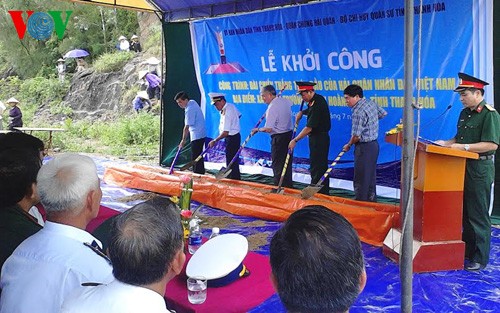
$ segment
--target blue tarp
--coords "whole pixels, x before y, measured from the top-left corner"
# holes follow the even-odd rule
[[[492,228],[492,238],[490,262],[486,269],[478,273],[472,273],[465,271],[453,271],[419,274],[414,274],[413,287],[413,304],[414,312],[500,312],[500,228]],[[400,300],[401,288],[398,265],[383,256],[381,248],[363,244],[363,248],[368,278],[366,287],[349,312],[400,312]],[[279,227],[281,222],[264,221],[255,226],[255,218],[235,216],[217,209],[204,206],[200,211],[201,215],[217,217],[230,217],[242,222],[234,224],[222,229],[220,233],[239,233],[247,237],[257,234],[267,233],[268,238],[267,242],[253,250],[264,255],[269,255],[269,241],[272,235]],[[103,198],[102,204],[117,210],[122,211],[141,201],[122,203],[115,200],[125,196],[141,193],[143,191],[113,187],[102,182]],[[273,296],[251,311],[255,313],[260,312],[286,312],[277,295]],[[116,165],[117,161],[93,157],[98,166],[99,176],[102,177],[105,166],[110,165]],[[204,236],[209,236],[211,230],[203,229]]]

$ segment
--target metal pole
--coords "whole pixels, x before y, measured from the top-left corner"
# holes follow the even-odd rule
[[[413,101],[413,47],[414,25],[414,0],[405,0],[405,11],[404,20],[405,24],[404,41],[404,96],[405,102],[403,116],[403,126],[402,169],[402,186],[401,211],[403,229],[400,259],[401,299],[401,311],[405,313],[412,312],[412,295],[413,251],[412,247],[413,237],[413,192],[412,183],[413,177],[414,133],[414,123],[412,103]]]

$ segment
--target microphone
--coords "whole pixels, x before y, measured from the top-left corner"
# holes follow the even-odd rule
[[[444,115],[452,108],[452,104],[451,104],[449,105],[448,105],[446,109],[439,115],[435,118],[423,126],[421,127],[427,127],[431,125],[441,118]]]

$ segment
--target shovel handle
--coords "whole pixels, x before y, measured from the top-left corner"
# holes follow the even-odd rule
[[[195,160],[191,161],[179,169],[182,171],[187,169],[194,165],[203,158],[203,157],[210,148],[210,147],[207,146],[207,148],[201,152],[201,153]]]
[[[181,147],[179,146],[176,153],[171,165],[169,172],[169,176],[170,175],[172,174],[174,170],[174,166],[180,153],[181,149]]]
[[[343,155],[344,155],[345,151],[342,150],[335,159],[330,165],[327,170],[316,185],[317,186],[319,187],[329,175],[333,168],[338,162]]]

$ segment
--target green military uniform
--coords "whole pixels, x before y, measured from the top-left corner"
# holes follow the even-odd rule
[[[14,204],[14,206],[0,208],[0,268],[2,267],[5,261],[12,253],[25,239],[39,231],[42,227],[35,220],[32,216],[25,212],[18,206]]]
[[[463,200],[463,233],[462,238],[466,245],[465,258],[473,262],[477,262],[484,266],[488,263],[489,259],[491,232],[491,224],[488,210],[490,206],[491,188],[495,175],[495,169],[493,161],[494,150],[484,153],[480,153],[480,160],[467,159],[465,176]],[[500,118],[498,112],[491,106],[486,104],[484,100],[473,110],[467,108],[463,109],[459,118],[457,133],[455,139],[456,143],[469,144],[480,142],[493,142],[499,145],[500,137]]]
[[[301,112],[305,115],[307,115],[307,127],[313,129],[309,135],[310,163],[311,183],[316,184],[321,178],[328,168],[328,155],[330,143],[329,133],[331,126],[330,112],[326,101],[324,97],[315,93],[308,105],[308,108]],[[329,194],[329,180],[328,178],[324,181],[323,186],[319,192],[325,194]]]

